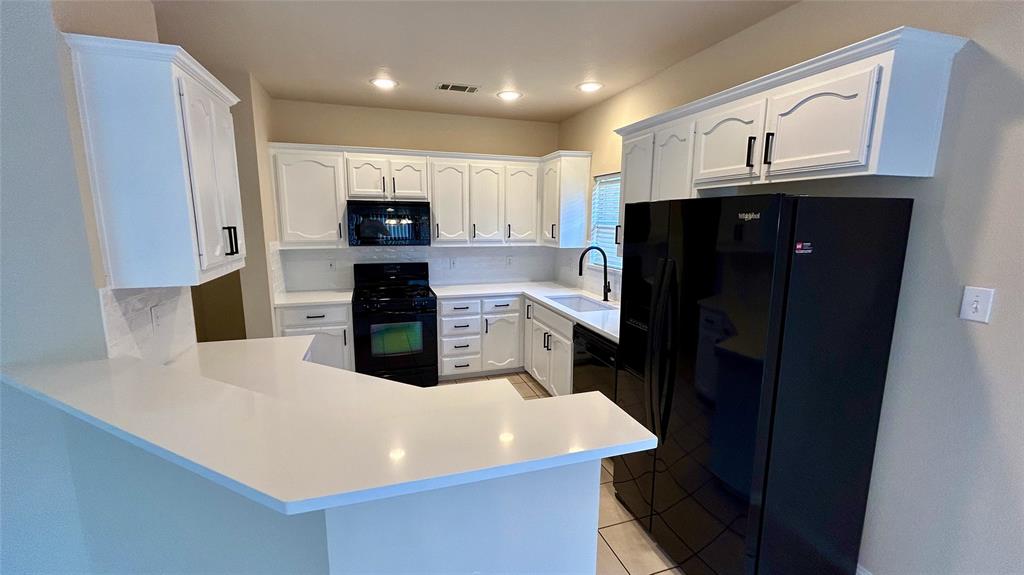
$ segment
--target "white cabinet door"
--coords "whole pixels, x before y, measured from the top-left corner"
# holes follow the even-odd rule
[[[451,161],[431,161],[431,185],[433,192],[433,200],[431,207],[433,213],[435,242],[464,242],[469,239],[468,212],[469,188],[469,166],[467,162]]]
[[[551,332],[544,324],[535,320],[532,323],[532,346],[530,375],[539,383],[550,391],[548,380],[549,368],[549,353],[547,347],[547,341]]]
[[[694,123],[692,118],[684,118],[672,122],[654,132],[654,153],[651,195],[652,201],[688,198],[692,196],[691,168],[692,164],[692,146]]]
[[[506,240],[511,242],[526,241],[535,241],[537,237],[537,229],[538,221],[537,217],[538,197],[537,166],[526,164],[508,164],[506,168],[505,209],[506,228],[505,233]]]
[[[712,183],[754,179],[760,175],[762,141],[766,103],[766,98],[760,97],[754,100],[739,104],[731,103],[708,111],[697,118],[694,145],[693,179],[695,183]]]
[[[875,106],[882,69],[878,64],[839,74],[833,71],[818,74],[779,89],[769,96],[765,138],[767,149],[763,157],[767,176],[839,168],[865,166],[868,162]]]
[[[347,170],[347,188],[348,198],[359,199],[387,199],[387,180],[389,168],[387,158],[376,156],[370,156],[354,154],[346,154]]]
[[[534,304],[529,299],[524,300],[525,308],[525,316],[523,334],[523,356],[524,369],[528,372],[532,374],[533,342],[533,326],[534,322],[532,313]]]
[[[622,140],[621,185],[619,219],[619,225],[615,232],[615,239],[617,246],[617,255],[622,256],[622,248],[625,212],[625,204],[651,201],[652,185],[652,174],[654,139],[654,133],[647,133]]]
[[[548,385],[544,386],[555,396],[567,395],[572,392],[573,345],[570,340],[552,331],[548,342],[550,361],[548,380]]]
[[[229,231],[226,227],[223,199],[218,181],[215,118],[215,101],[207,90],[190,77],[186,76],[180,79],[183,106],[185,138],[188,154],[190,176],[198,239],[200,265],[202,270],[210,269],[227,262],[232,253]]]
[[[223,226],[230,226],[235,243],[232,256],[227,259],[232,260],[245,258],[244,230],[234,135],[233,119],[229,107],[221,102],[214,99],[215,143],[215,165],[217,172],[218,188],[223,209]]]
[[[482,370],[511,369],[522,365],[520,350],[522,341],[520,330],[520,314],[488,315],[484,315],[484,333],[482,339]]]
[[[541,228],[542,240],[546,243],[557,244],[560,209],[559,195],[560,191],[560,161],[556,159],[545,163],[542,167],[542,224]]]
[[[282,330],[283,336],[316,335],[307,353],[306,360],[320,364],[348,370],[354,370],[354,354],[349,325],[340,326],[321,327],[286,328]]]
[[[279,232],[280,241],[284,243],[325,242],[342,240],[342,217],[344,206],[342,159],[340,154],[315,154],[280,152],[274,154],[275,182],[277,194],[280,227]]]
[[[501,242],[505,234],[502,209],[504,190],[504,165],[470,163],[470,213],[471,237],[474,242]]]
[[[429,199],[428,192],[427,163],[425,158],[413,157],[404,158],[400,157],[389,158],[390,185],[391,189],[390,198],[395,200],[412,201],[425,201]]]

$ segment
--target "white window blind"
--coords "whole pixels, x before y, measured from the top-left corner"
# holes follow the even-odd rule
[[[616,255],[615,229],[619,222],[620,196],[620,184],[621,178],[619,173],[595,177],[595,184],[592,195],[590,231],[591,245],[596,245],[602,248],[607,253],[609,268],[622,269],[622,259]],[[601,255],[593,250],[589,255],[591,264],[602,265]]]

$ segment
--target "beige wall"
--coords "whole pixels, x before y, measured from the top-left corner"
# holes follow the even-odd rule
[[[504,119],[368,107],[337,105],[275,99],[272,103],[270,141],[283,142],[382,147],[461,152],[540,156],[556,150],[558,145],[558,125],[554,123]]]
[[[1024,4],[805,2],[789,8],[672,67],[644,83],[561,123],[559,147],[594,151],[593,173],[619,171],[620,141],[612,129],[903,24],[971,37],[955,65],[936,177],[927,179],[865,177],[754,188],[748,191],[915,198],[914,216],[877,449],[861,561],[875,575],[990,574],[1022,573],[1024,547],[1021,543],[1024,515],[1024,307],[1024,239],[1021,153],[1024,141]],[[961,289],[964,284],[996,287],[993,323],[986,325],[957,320]]]

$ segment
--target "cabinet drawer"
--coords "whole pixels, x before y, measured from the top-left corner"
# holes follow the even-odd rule
[[[443,300],[441,303],[441,312],[444,317],[450,316],[467,315],[472,315],[479,314],[481,310],[481,304],[480,300]]]
[[[474,336],[449,338],[442,338],[441,343],[442,355],[445,357],[452,357],[479,354],[481,350],[481,339],[479,335]]]
[[[329,306],[309,306],[286,308],[280,309],[281,327],[287,327],[302,325],[315,325],[345,323],[350,323],[350,305],[331,305]]]
[[[503,298],[491,298],[483,300],[483,313],[519,311],[520,307],[520,297],[505,297]]]
[[[452,358],[446,358],[442,359],[441,376],[456,375],[462,373],[471,374],[481,371],[481,360],[480,355],[475,355],[470,357]]]
[[[442,325],[441,336],[457,336],[475,334],[480,334],[481,321],[478,315],[477,317],[448,318],[441,319]]]
[[[531,306],[531,317],[536,319],[544,324],[551,330],[559,333],[570,340],[572,339],[573,327],[573,322],[563,316],[532,300],[527,301]]]

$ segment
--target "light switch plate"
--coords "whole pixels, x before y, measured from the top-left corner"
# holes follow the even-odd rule
[[[971,286],[965,286],[960,311],[960,318],[966,320],[989,324],[995,289],[978,287]]]

